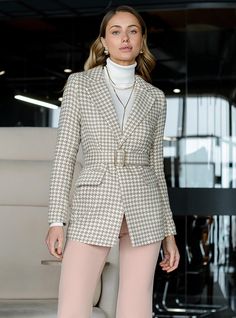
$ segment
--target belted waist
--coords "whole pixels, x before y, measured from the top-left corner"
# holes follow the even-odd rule
[[[86,152],[84,155],[84,159],[86,164],[99,163],[99,162],[104,163],[109,163],[113,164],[117,166],[138,165],[149,165],[150,163],[149,158],[149,154],[147,153],[140,153],[127,151],[123,149],[118,149],[113,151],[93,152]]]

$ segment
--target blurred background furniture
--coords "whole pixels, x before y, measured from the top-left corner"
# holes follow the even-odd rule
[[[51,168],[56,138],[56,128],[38,127],[1,127],[0,132],[0,212],[1,217],[0,228],[0,249],[1,253],[0,264],[0,317],[23,318],[29,317],[34,318],[56,318],[57,301],[60,272],[60,266],[45,266],[45,264],[55,264],[55,257],[51,256],[45,243],[45,239],[48,229],[47,215],[48,211],[48,197]],[[118,288],[118,243],[110,251],[94,296],[93,318],[115,318],[115,311]],[[72,189],[73,190],[76,175],[83,164],[82,152],[80,147],[78,155]]]
[[[177,233],[182,233],[175,238],[181,255],[179,266],[175,271],[168,273],[163,273],[161,269],[157,267],[156,278],[154,288],[157,292],[154,299],[154,311],[158,317],[173,317],[181,315],[182,318],[195,317],[208,317],[217,312],[222,312],[228,308],[227,304],[213,303],[213,275],[210,267],[213,256],[213,247],[209,242],[209,238],[212,221],[212,217],[202,217],[194,215],[187,218],[185,223],[182,217],[175,217]],[[161,262],[161,253],[159,258]]]

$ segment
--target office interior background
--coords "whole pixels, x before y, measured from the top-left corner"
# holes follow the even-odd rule
[[[168,186],[170,201],[177,227],[177,241],[181,255],[181,261],[178,270],[168,275],[163,274],[157,266],[153,291],[153,312],[156,317],[236,317],[236,137],[236,1],[167,1],[163,0],[149,1],[113,1],[33,0],[9,1],[0,1],[0,127],[57,127],[63,87],[70,73],[81,71],[88,55],[90,43],[97,37],[100,22],[106,10],[121,4],[131,5],[141,13],[148,26],[148,45],[158,61],[152,76],[153,84],[165,92],[167,99],[167,116],[164,143],[164,158],[166,179]],[[43,101],[55,105],[54,109],[41,106],[17,99],[19,95]],[[0,299],[4,297],[4,292],[0,291]],[[4,287],[0,283],[0,290]]]

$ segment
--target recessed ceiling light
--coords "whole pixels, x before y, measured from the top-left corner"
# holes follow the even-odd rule
[[[27,97],[22,95],[15,95],[14,98],[25,102],[41,106],[48,108],[54,109],[58,109],[59,107],[56,105],[49,103],[45,102],[32,98]]]
[[[72,71],[73,70],[69,68],[65,68],[64,71],[66,73],[71,73]]]
[[[180,89],[176,88],[172,90],[174,91],[172,92],[176,93],[180,93],[182,91]]]
[[[5,70],[1,70],[0,72],[0,76],[5,74]]]

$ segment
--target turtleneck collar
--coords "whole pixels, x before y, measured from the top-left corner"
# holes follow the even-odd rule
[[[137,62],[134,63],[134,64],[126,66],[121,65],[114,62],[108,57],[106,61],[107,63],[106,65],[111,78],[114,83],[119,85],[120,83],[122,86],[125,85],[134,83],[135,77],[135,68],[137,64]]]

